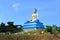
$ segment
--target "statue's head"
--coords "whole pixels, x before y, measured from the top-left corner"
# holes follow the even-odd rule
[[[34,13],[38,12],[37,11],[36,7],[35,9],[34,7]]]

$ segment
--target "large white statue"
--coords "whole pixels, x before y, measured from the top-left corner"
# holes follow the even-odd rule
[[[31,21],[35,21],[36,20],[38,15],[37,14],[37,10],[38,9],[34,8],[34,11],[32,15]]]

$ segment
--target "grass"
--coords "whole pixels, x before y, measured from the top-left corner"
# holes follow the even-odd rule
[[[40,32],[42,31],[38,30],[36,31],[32,31],[26,32],[22,35],[19,34],[15,35],[16,34],[12,35],[0,35],[0,40],[60,40],[60,36],[58,37],[57,37],[52,34],[47,33],[41,34]],[[29,35],[27,34],[30,33]],[[60,35],[60,34],[59,33],[59,35]]]

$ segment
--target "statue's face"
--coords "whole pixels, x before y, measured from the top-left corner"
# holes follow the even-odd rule
[[[33,10],[35,14],[37,12],[36,8]]]

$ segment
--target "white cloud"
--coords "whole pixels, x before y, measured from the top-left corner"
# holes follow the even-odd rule
[[[12,4],[12,7],[16,10],[18,10],[20,7],[21,6],[20,3],[16,3]]]

